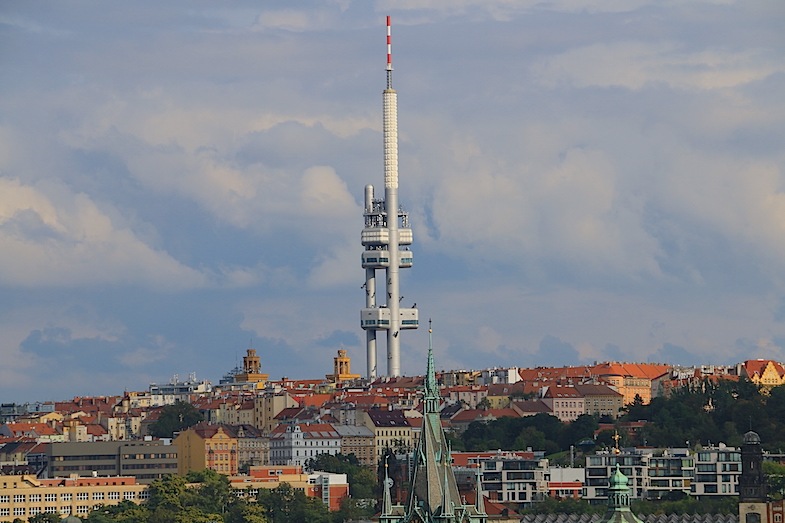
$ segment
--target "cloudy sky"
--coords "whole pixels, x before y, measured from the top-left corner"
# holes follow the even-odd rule
[[[422,321],[432,318],[438,368],[578,364],[601,360],[730,363],[753,357],[785,358],[785,4],[779,0],[530,0],[278,1],[188,2],[2,2],[0,19],[0,400],[22,402],[139,390],[192,373],[215,382],[254,346],[271,377],[314,378],[330,372],[337,348],[349,350],[355,372],[365,373],[364,335],[359,326],[364,272],[360,266],[363,186],[370,183],[382,191],[381,93],[385,82],[385,14],[393,17],[394,85],[399,95],[400,199],[413,221],[415,265],[401,273],[405,306],[417,301]],[[423,372],[428,329],[404,332],[401,362],[405,375]]]

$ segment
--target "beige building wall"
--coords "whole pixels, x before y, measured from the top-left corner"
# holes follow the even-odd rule
[[[192,430],[187,430],[182,432],[173,440],[172,444],[177,448],[178,462],[178,474],[184,475],[191,471],[200,471],[206,469],[206,454],[205,449],[206,445],[204,440]]]
[[[239,460],[237,440],[226,433],[222,427],[208,425],[209,429],[202,431],[198,425],[181,432],[173,442],[178,450],[178,474],[184,475],[191,471],[200,471],[208,468],[225,475],[234,475],[238,473]]]
[[[287,392],[276,394],[266,394],[255,399],[254,408],[254,419],[250,424],[261,430],[263,434],[269,435],[277,424],[274,418],[283,410],[287,408],[293,408],[298,406],[298,402],[291,397]]]
[[[412,450],[414,446],[413,432],[411,426],[376,426],[366,412],[362,412],[361,421],[362,425],[368,427],[374,434],[374,463],[378,463],[385,449],[389,448],[395,451],[396,449],[407,450]]]
[[[48,513],[57,514],[62,518],[70,514],[83,518],[99,506],[119,504],[123,499],[138,503],[148,498],[148,485],[137,484],[134,477],[63,478],[40,481],[31,475],[0,476],[0,522],[11,522],[17,518],[24,521],[40,513]]]

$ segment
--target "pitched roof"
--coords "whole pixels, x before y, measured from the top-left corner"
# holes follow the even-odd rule
[[[588,396],[597,396],[606,395],[623,397],[623,394],[620,393],[607,385],[601,384],[577,384],[573,386],[577,391],[585,397]]]
[[[656,379],[668,373],[671,369],[671,365],[648,363],[631,363],[609,362],[603,362],[592,367],[592,372],[597,375],[612,375],[625,376],[650,379]]]
[[[332,425],[324,423],[316,423],[312,424],[299,424],[300,429],[303,433],[305,438],[312,439],[333,439],[340,438],[340,434],[334,429]]]
[[[574,387],[556,386],[548,386],[545,395],[546,398],[581,398],[582,394]]]
[[[756,373],[759,377],[766,369],[770,364],[773,367],[780,377],[785,376],[785,367],[780,363],[773,360],[761,359],[754,360],[747,360],[743,363],[743,367],[748,377],[753,377]]]
[[[367,413],[370,419],[376,427],[410,427],[409,422],[401,410],[371,409],[367,411]]]
[[[550,407],[540,399],[535,400],[529,400],[512,402],[511,407],[523,415],[543,413],[552,414],[552,408]]]
[[[509,396],[513,394],[525,394],[530,392],[530,382],[520,381],[513,384],[504,383],[490,384],[487,387],[487,396],[498,396],[502,397]]]

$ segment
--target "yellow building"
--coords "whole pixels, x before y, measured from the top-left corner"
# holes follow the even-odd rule
[[[178,474],[184,475],[191,471],[200,471],[206,469],[210,469],[225,475],[234,475],[238,473],[239,460],[238,455],[238,440],[231,435],[230,431],[221,425],[206,423],[202,422],[184,431],[180,432],[173,442],[178,452]]]
[[[756,360],[747,360],[742,365],[741,375],[747,378],[754,383],[763,387],[768,388],[776,386],[785,385],[785,366],[778,362],[771,360],[758,359]]]
[[[414,440],[412,427],[402,410],[372,409],[358,413],[358,423],[370,429],[374,436],[374,459],[377,464],[386,448],[399,452],[407,452],[412,450],[414,446]]]
[[[261,430],[263,434],[268,435],[271,433],[277,424],[275,417],[284,409],[297,407],[300,403],[287,393],[289,392],[284,391],[277,393],[267,393],[254,399],[254,419],[252,424],[257,428]]]
[[[333,374],[326,375],[326,379],[333,383],[337,383],[354,380],[360,378],[360,374],[352,374],[350,368],[351,362],[349,357],[347,351],[343,349],[339,349],[336,357],[334,357],[334,370]]]
[[[651,402],[653,381],[668,373],[670,369],[669,365],[642,363],[627,363],[607,362],[590,367],[592,376],[610,385],[616,390],[623,395],[623,404],[626,405],[634,402],[636,396],[640,397],[645,405]]]
[[[71,514],[81,517],[86,516],[98,506],[115,505],[127,500],[138,503],[148,498],[148,485],[137,484],[135,477],[76,477],[39,480],[33,475],[2,475],[0,479],[0,522],[11,522],[18,518],[24,521],[31,517],[41,513],[51,513],[64,517]]]
[[[247,383],[255,383],[257,389],[263,389],[270,375],[261,373],[261,365],[259,356],[257,354],[255,349],[247,349],[247,354],[243,358],[243,372],[236,375],[235,380],[236,382]]]

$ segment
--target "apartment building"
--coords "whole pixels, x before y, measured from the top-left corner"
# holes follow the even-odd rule
[[[367,427],[336,424],[332,426],[341,438],[341,453],[347,456],[353,454],[361,464],[368,466],[377,466],[374,450],[374,433]]]
[[[172,443],[177,449],[177,469],[179,474],[183,475],[191,471],[210,469],[225,475],[237,475],[239,466],[238,447],[238,441],[233,432],[227,426],[202,422],[178,434]]]
[[[574,385],[575,390],[583,397],[584,401],[585,413],[598,416],[608,416],[614,419],[618,417],[622,408],[624,407],[624,395],[605,384],[599,384],[588,383]]]
[[[739,491],[739,480],[741,473],[741,453],[740,449],[719,444],[719,446],[700,449],[695,454],[695,475],[691,487],[691,494],[696,497],[711,496],[736,495]]]
[[[248,475],[230,477],[229,479],[232,489],[236,491],[238,496],[248,498],[255,498],[260,489],[274,489],[284,483],[289,484],[293,489],[301,491],[308,497],[320,499],[332,512],[340,509],[341,500],[349,496],[349,487],[346,475],[317,471],[306,474],[301,466],[271,466],[251,467]]]
[[[481,459],[481,487],[483,495],[491,501],[520,503],[527,504],[541,500],[548,494],[548,482],[547,478],[549,465],[547,459],[525,458],[512,453],[499,453],[495,455]]]
[[[661,499],[671,492],[681,491],[688,496],[692,491],[692,484],[695,474],[695,458],[688,449],[614,449],[607,452],[601,452],[586,457],[586,484],[583,497],[596,505],[607,502],[609,481],[615,471],[616,464],[620,466],[621,473],[628,477],[630,489],[630,498],[635,499]]]
[[[563,422],[570,422],[576,419],[586,411],[585,399],[581,393],[573,386],[562,386],[554,385],[545,388],[542,400],[551,410],[553,415]]]
[[[358,424],[368,428],[374,433],[374,462],[378,463],[386,449],[391,449],[397,452],[409,452],[414,448],[414,443],[412,427],[402,410],[371,409],[358,414]]]
[[[341,452],[341,436],[332,425],[324,423],[301,423],[295,424],[279,425],[272,433],[270,437],[270,465],[289,465],[304,466],[308,460],[322,454],[328,454],[335,455]]]
[[[81,477],[106,476],[134,476],[139,484],[147,484],[166,475],[177,473],[177,449],[164,440],[136,441],[68,442],[49,443],[41,445],[27,455],[28,462],[41,470],[44,478],[69,477],[73,475]]]
[[[135,478],[118,476],[102,477],[79,477],[75,474],[67,478],[45,479],[41,480],[32,475],[20,475],[0,476],[0,522],[11,522],[17,519],[25,520],[38,514],[49,513],[64,517],[72,514],[84,518],[98,506],[115,505],[125,500],[138,503],[148,498],[148,486],[137,482]]]

